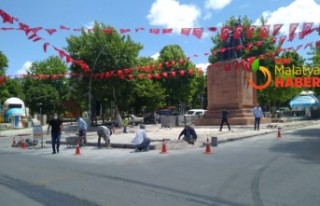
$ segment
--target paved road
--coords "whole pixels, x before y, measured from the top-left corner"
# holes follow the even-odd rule
[[[320,189],[320,142],[318,126],[312,126],[282,133],[282,139],[279,140],[272,134],[221,144],[213,149],[214,154],[206,155],[203,148],[184,151],[169,151],[169,154],[163,155],[156,151],[145,153],[133,153],[129,150],[113,149],[109,150],[105,149],[100,150],[90,147],[82,148],[79,156],[74,155],[74,149],[63,148],[60,154],[52,155],[50,148],[21,150],[17,148],[0,148],[0,193],[1,205],[90,205],[110,205],[114,206],[121,205],[171,205],[228,205],[232,206],[251,205],[257,206],[282,205],[286,206],[319,205],[320,199],[319,193]]]

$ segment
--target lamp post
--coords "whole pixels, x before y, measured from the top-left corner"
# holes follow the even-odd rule
[[[93,72],[95,68],[96,64],[104,49],[104,48],[103,46],[99,53],[97,57],[98,58],[96,58],[91,71],[90,74],[88,93],[88,107],[89,113],[88,111],[89,118],[89,122],[91,127],[92,119],[92,113],[91,106],[92,108],[91,104],[92,96],[91,92],[92,88],[92,82]]]
[[[37,105],[40,107],[40,124],[43,125],[42,122],[42,104],[40,101]]]

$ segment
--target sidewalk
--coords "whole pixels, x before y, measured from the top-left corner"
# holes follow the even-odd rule
[[[147,135],[151,140],[151,149],[161,149],[163,140],[166,140],[168,150],[174,150],[189,149],[203,147],[207,140],[207,137],[211,142],[211,137],[217,137],[219,143],[227,142],[270,133],[274,133],[275,138],[277,137],[278,127],[280,127],[282,133],[286,130],[299,128],[316,124],[320,124],[320,120],[306,120],[302,121],[298,121],[279,123],[262,124],[259,131],[254,131],[253,126],[247,125],[231,125],[231,131],[228,131],[226,124],[221,133],[218,126],[194,126],[198,136],[196,144],[191,146],[183,141],[178,141],[178,137],[183,128],[183,126],[168,128],[161,128],[161,125],[146,125],[146,131]],[[132,141],[135,135],[135,132],[138,128],[138,126],[132,126],[127,128],[127,133],[123,133],[121,128],[117,128],[111,137],[111,146],[115,148],[134,148]],[[0,131],[0,138],[5,136],[10,137],[23,134],[28,135],[32,138],[32,128],[24,128],[26,129]],[[75,124],[71,125],[69,123],[65,124],[61,139],[61,144],[66,144],[66,138],[72,136],[76,136],[77,129]],[[88,146],[97,146],[97,140],[98,138],[94,127],[87,132],[87,138]],[[45,143],[50,144],[50,136],[46,134],[47,126],[43,126],[44,138]],[[105,142],[102,139],[102,144]]]

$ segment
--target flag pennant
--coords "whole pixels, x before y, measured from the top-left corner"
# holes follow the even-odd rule
[[[247,39],[251,39],[253,35],[255,28],[255,26],[249,26],[249,28],[247,30]]]
[[[56,29],[45,29],[45,31],[47,31],[49,35],[51,35],[57,31]]]
[[[312,30],[313,22],[305,22],[302,27],[302,30],[300,38],[302,39],[309,34],[310,34],[315,30]]]
[[[131,31],[130,29],[120,29],[120,33],[123,34],[127,33]]]
[[[162,29],[162,33],[165,34],[171,34],[173,30],[172,28],[164,28],[166,29]]]
[[[235,39],[239,39],[243,31],[243,30],[242,26],[236,26],[234,31],[234,35],[233,38]]]
[[[289,30],[289,40],[287,41],[293,41],[293,40],[295,37],[295,32],[297,28],[299,25],[299,23],[292,23],[291,25],[290,23]]]
[[[71,29],[63,25],[60,25],[60,29],[63,30],[69,30]]]
[[[182,28],[181,30],[181,34],[184,35],[189,36],[190,33],[192,29],[190,28]]]
[[[160,33],[160,29],[149,29],[149,33],[155,34],[159,34]]]
[[[43,44],[43,48],[44,52],[47,52],[47,47],[48,47],[50,43],[47,42]]]
[[[218,28],[216,27],[209,27],[208,30],[212,32],[217,32]]]
[[[270,25],[264,25],[266,26],[262,26],[259,30],[259,38],[265,38],[269,37],[269,29]]]
[[[193,28],[192,34],[199,39],[201,39],[204,29],[202,28]]]
[[[229,36],[230,30],[229,26],[225,26],[221,28],[220,40],[221,39],[223,41],[227,40],[227,39]]]
[[[283,25],[284,24],[274,24],[273,27],[273,31],[272,35],[274,36],[278,35],[279,32]]]

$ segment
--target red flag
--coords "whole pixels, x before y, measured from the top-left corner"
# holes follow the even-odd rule
[[[264,43],[261,41],[257,41],[256,44],[257,47],[259,47]]]
[[[286,38],[286,36],[282,36],[279,38],[279,42],[280,46],[283,44]]]
[[[33,34],[27,38],[29,39],[29,40],[34,38],[37,37],[37,34]]]
[[[300,48],[304,45],[298,45],[296,49],[293,51],[296,52],[300,49],[302,49]]]
[[[247,30],[247,38],[250,39],[252,38],[255,28],[255,26],[250,26]]]
[[[63,30],[69,30],[71,29],[63,25],[60,25],[60,29]]]
[[[73,29],[73,31],[77,32],[81,32],[83,30],[81,29]]]
[[[208,30],[214,32],[216,32],[218,30],[217,27],[209,27]]]
[[[235,29],[233,38],[235,39],[239,39],[243,31],[243,30],[242,26],[236,26]]]
[[[51,35],[57,31],[56,29],[45,29],[49,34],[50,35]]]
[[[320,48],[320,41],[316,41],[315,45],[317,49],[319,46]]]
[[[284,24],[274,24],[273,27],[273,31],[272,35],[275,36],[278,34],[283,25]]]
[[[221,31],[220,38],[223,42],[224,41],[228,38],[230,30],[229,26],[225,26],[221,28]]]
[[[0,29],[4,31],[9,30],[14,30],[14,28],[6,28],[3,27]]]
[[[174,29],[168,28],[164,29],[162,29],[162,33],[165,34],[171,34],[173,30]]]
[[[269,29],[270,25],[264,25],[266,26],[262,26],[259,31],[259,38],[265,38],[269,37]]]
[[[193,30],[192,34],[199,39],[201,39],[204,29],[202,28],[193,28]]]
[[[43,29],[42,27],[38,27],[34,28],[30,28],[30,31],[34,33],[35,34],[39,31]]]
[[[297,28],[299,25],[299,23],[292,23],[291,25],[290,23],[289,30],[289,40],[287,41],[293,41],[293,40],[295,36],[295,32]]]
[[[15,18],[11,16],[4,11],[0,9],[0,15],[3,19],[3,23],[8,23],[13,24],[13,22]]]
[[[127,33],[131,31],[130,29],[120,29],[120,33],[122,34]]]
[[[184,35],[188,36],[190,33],[192,29],[190,28],[182,28],[181,30],[181,34]]]
[[[19,27],[18,30],[22,30],[25,31],[26,35],[28,35],[31,30],[30,31],[29,26],[23,23],[19,23]]]
[[[248,43],[250,44],[247,44],[246,50],[249,50],[247,51],[251,50],[252,46],[253,48],[253,43]]]
[[[149,29],[149,33],[155,34],[159,34],[160,33],[160,29]]]
[[[311,33],[312,33],[313,29],[312,31],[313,22],[307,22],[303,24],[301,35],[301,39],[302,39],[307,35]]]
[[[135,28],[135,32],[142,31],[146,30],[145,29],[141,27],[137,28]]]
[[[103,32],[107,34],[111,34],[112,33],[112,29],[110,28],[105,28],[104,27]]]
[[[310,42],[306,44],[304,48],[305,49],[308,47],[312,47],[313,42]]]
[[[32,42],[36,42],[42,39],[41,37],[38,37],[32,40],[34,41]]]

